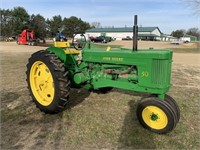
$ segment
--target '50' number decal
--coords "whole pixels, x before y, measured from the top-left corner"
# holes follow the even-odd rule
[[[147,71],[143,71],[142,73],[142,77],[148,77],[149,76],[149,72]]]

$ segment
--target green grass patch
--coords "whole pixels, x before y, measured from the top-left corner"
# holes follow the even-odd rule
[[[39,111],[35,106],[35,104],[31,103],[28,94],[25,89],[21,89],[27,87],[25,76],[25,64],[27,63],[28,53],[24,56],[24,54],[11,55],[7,53],[1,56],[3,59],[2,68],[9,68],[4,70],[2,73],[3,87],[7,90],[1,91],[1,100],[2,106],[1,110],[2,136],[2,149],[37,149],[41,147],[44,149],[199,149],[200,145],[200,109],[199,96],[200,98],[199,85],[199,77],[200,71],[199,66],[174,65],[172,73],[172,82],[174,85],[168,93],[171,96],[176,100],[180,108],[181,114],[180,120],[175,129],[170,133],[162,135],[156,134],[143,128],[138,121],[136,114],[137,105],[141,98],[147,96],[147,94],[115,89],[108,93],[104,94],[99,94],[80,89],[77,90],[71,89],[70,96],[72,106],[61,113],[54,115],[45,114]],[[11,110],[7,108],[8,104],[14,101],[21,101],[21,105]],[[110,44],[97,44],[106,47]],[[8,89],[12,89],[12,91],[8,92]]]
[[[1,110],[1,122],[5,122],[11,120],[13,121],[23,117],[26,113],[26,109],[25,109],[22,107],[17,107],[16,109],[12,110],[7,109]]]

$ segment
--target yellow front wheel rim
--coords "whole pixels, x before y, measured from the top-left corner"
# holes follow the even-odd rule
[[[50,105],[53,100],[55,92],[54,88],[54,84],[52,75],[49,69],[46,64],[41,61],[36,61],[32,66],[30,72],[30,84],[32,92],[36,99],[41,105],[46,106]]]
[[[160,130],[160,129],[164,129],[167,126],[168,122],[168,118],[166,114],[163,110],[158,107],[154,106],[149,106],[145,108],[142,112],[142,117],[144,121],[150,128]]]

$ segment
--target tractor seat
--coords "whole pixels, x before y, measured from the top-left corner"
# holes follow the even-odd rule
[[[68,54],[78,54],[81,52],[75,49],[76,48],[71,48],[70,45],[70,43],[68,42],[54,42],[54,46],[57,47],[65,49],[65,53]]]
[[[79,54],[80,52],[80,51],[72,48],[68,48],[65,50],[65,54]]]
[[[54,42],[54,46],[56,47],[65,48],[69,48],[70,47],[70,43],[68,42]]]

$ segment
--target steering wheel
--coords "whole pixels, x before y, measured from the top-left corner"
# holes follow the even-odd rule
[[[75,49],[80,50],[82,50],[86,45],[86,38],[84,34],[75,34],[73,37],[72,45],[73,45]]]

